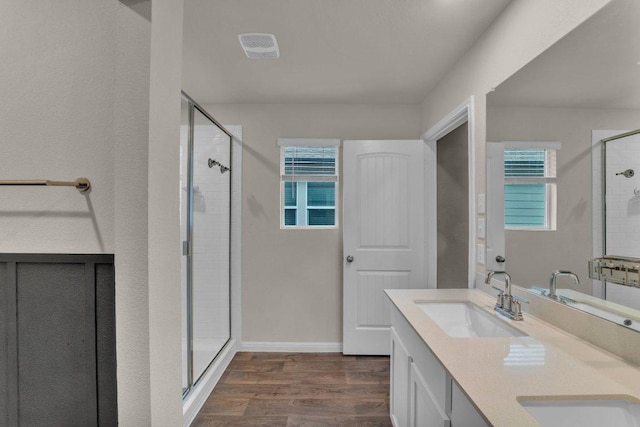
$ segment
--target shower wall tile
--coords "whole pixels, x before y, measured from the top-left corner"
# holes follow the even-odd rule
[[[194,286],[194,340],[199,340],[205,347],[207,342],[222,339],[226,341],[229,335],[229,300],[230,296],[229,287],[230,205],[230,172],[222,173],[218,167],[209,168],[208,163],[209,157],[230,168],[230,146],[228,136],[211,125],[196,125],[194,132],[195,143],[194,150],[194,185],[198,190],[197,195],[202,198],[196,202],[194,212],[194,227],[193,246],[194,268],[193,274]]]

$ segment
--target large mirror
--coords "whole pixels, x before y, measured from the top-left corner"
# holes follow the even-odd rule
[[[590,279],[588,261],[598,257],[608,255],[640,258],[640,135],[631,135],[603,143],[607,138],[640,128],[640,2],[635,0],[614,0],[487,95],[487,268],[503,267],[495,264],[495,255],[503,255],[506,260],[503,266],[510,274],[515,284],[547,296],[551,293],[552,272],[569,270],[578,276],[579,282],[571,274],[559,274],[555,279],[557,300],[640,331],[640,285],[623,285]]]

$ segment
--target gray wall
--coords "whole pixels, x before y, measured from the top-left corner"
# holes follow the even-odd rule
[[[557,192],[558,196],[557,219],[557,231],[505,231],[506,266],[516,285],[548,287],[550,273],[558,269],[575,271],[584,284],[576,288],[569,280],[561,282],[563,287],[571,287],[579,291],[591,293],[591,285],[587,278],[587,261],[592,258],[592,214],[591,131],[595,129],[634,129],[638,127],[639,110],[612,110],[512,107],[490,107],[487,111],[487,140],[492,142],[509,141],[556,141],[562,144],[557,156]],[[531,262],[533,256],[536,262]]]
[[[280,153],[276,143],[278,137],[330,137],[344,139],[417,139],[419,128],[419,105],[207,105],[206,109],[223,124],[243,125],[243,185],[242,252],[243,268],[242,309],[243,340],[251,342],[342,342],[342,229],[316,230],[280,230],[280,192],[279,169]]]
[[[468,264],[467,259],[469,251],[469,213],[468,134],[468,124],[465,123],[437,141],[437,288],[442,289],[468,288]]]

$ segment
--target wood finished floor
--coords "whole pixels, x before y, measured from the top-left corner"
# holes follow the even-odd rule
[[[359,427],[392,426],[389,416],[389,358],[374,356],[344,356],[339,353],[263,353],[239,352],[234,358],[191,426],[197,427],[242,426],[318,427],[322,426]]]

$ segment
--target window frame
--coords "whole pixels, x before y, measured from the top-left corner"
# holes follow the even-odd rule
[[[280,229],[285,230],[318,230],[337,229],[340,225],[339,221],[340,179],[340,150],[341,142],[339,139],[327,138],[279,138],[277,144],[280,150],[280,177],[279,181],[280,189]],[[319,180],[301,180],[297,181],[285,180],[285,147],[316,147],[314,148],[330,147],[335,148],[335,175],[326,175],[329,177],[335,177],[335,179]],[[285,210],[296,209],[296,218],[300,217],[299,209],[304,209],[304,214],[305,224],[308,224],[309,214],[309,209],[323,209],[327,210],[332,209],[334,212],[334,225],[285,225]],[[331,182],[335,183],[334,206],[324,206],[308,205],[307,200],[307,196],[308,182]],[[287,182],[296,183],[296,205],[286,205],[285,186]],[[303,185],[305,193],[301,200],[299,190]]]
[[[545,150],[544,171],[545,169],[544,177],[506,177],[506,171],[503,173],[504,185],[511,184],[545,184],[545,212],[544,225],[540,226],[530,226],[524,225],[512,226],[506,225],[506,201],[505,199],[504,229],[508,231],[553,231],[557,230],[557,209],[558,205],[557,196],[557,162],[558,152],[562,145],[558,142],[540,142],[518,141],[511,141],[507,142],[503,142],[503,150]],[[504,191],[503,198],[506,199],[506,191]]]

